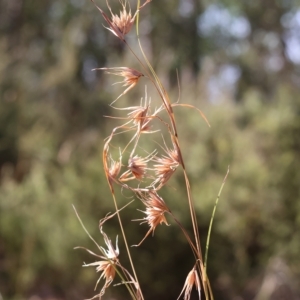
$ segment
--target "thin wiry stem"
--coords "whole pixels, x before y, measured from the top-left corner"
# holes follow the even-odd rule
[[[82,227],[91,240],[93,241],[104,257],[106,254],[103,250],[94,239],[90,234],[84,225],[74,205],[72,205],[72,206],[79,221]],[[113,260],[108,259],[112,264],[112,265],[120,278],[121,278],[122,282],[126,282],[122,274],[115,265],[112,261]],[[134,292],[131,287],[126,284],[126,287],[133,298],[136,298],[134,294]],[[101,257],[100,258],[102,257],[98,255],[87,249],[83,247],[77,247],[74,249],[81,248],[87,250],[89,253],[97,257]],[[121,210],[134,201],[131,201],[122,208],[119,210]],[[110,216],[105,218],[106,220],[112,217],[114,214]],[[124,271],[124,268],[120,265],[118,264],[119,267]],[[101,278],[102,277],[100,277],[97,282],[96,286],[97,288],[98,283]],[[125,278],[126,277],[128,277],[126,272],[124,272]],[[91,299],[97,297],[99,296],[96,296]]]
[[[187,174],[185,169],[183,170],[185,179],[189,205],[191,216],[194,234],[196,242],[196,246],[199,254],[200,259],[198,260],[200,265],[199,269],[203,285],[204,292],[205,296],[205,299],[209,299],[207,289],[207,280],[208,280],[206,275],[205,270],[203,267],[203,260],[202,253],[200,245],[200,237],[199,233],[198,226],[195,209],[193,200],[192,199],[190,184],[188,178]]]
[[[72,205],[72,206],[79,221],[82,227],[89,237],[94,243],[101,252],[102,253],[104,254],[101,248],[98,244],[93,238],[88,231],[84,225],[80,217],[79,218],[79,214],[78,214],[76,209],[74,205]]]
[[[192,198],[190,185],[187,174],[186,170],[184,168],[183,173],[184,171],[184,175],[186,186],[188,198],[188,200],[191,216],[193,228],[195,234],[196,244],[197,249],[199,253],[199,255],[202,261],[202,254],[200,244],[199,233],[196,215],[194,205]]]
[[[197,267],[199,271],[201,278],[204,292],[205,296],[205,299],[208,300],[210,299],[209,296],[207,289],[207,286],[211,287],[210,286],[209,281],[206,275],[205,276],[204,266],[202,260],[198,260],[197,263],[198,261]],[[213,297],[210,298],[213,299]]]
[[[144,58],[155,80],[155,85],[162,99],[166,109],[170,117],[172,128],[174,133],[174,137],[179,147],[178,135],[176,126],[175,117],[172,109],[172,105],[168,96],[163,86],[158,77],[147,58],[144,52],[140,41],[138,28],[139,14],[137,16],[137,37],[140,48]],[[202,260],[202,254],[200,246],[199,234],[196,216],[194,205],[192,199],[190,186],[187,174],[185,168],[183,159],[181,156],[183,171],[184,169],[184,174],[188,196],[188,199],[191,215],[193,225],[193,229],[195,237],[197,249]],[[209,124],[207,120],[204,115],[202,115],[207,123]]]
[[[140,48],[144,58],[151,72],[155,79],[156,84],[155,85],[157,88],[160,95],[161,96],[166,109],[170,117],[171,122],[173,131],[174,133],[174,137],[179,147],[178,135],[176,126],[175,117],[172,109],[172,105],[168,96],[163,86],[154,70],[151,65],[144,52],[140,41],[139,34],[138,26],[139,14],[137,14],[137,37]],[[193,225],[193,229],[195,234],[196,244],[200,256],[202,259],[202,255],[200,245],[199,235],[195,211],[191,196],[190,186],[185,168],[183,158],[181,157],[182,166],[183,166],[188,196],[189,207],[190,207],[192,221]],[[138,6],[139,4],[139,0],[138,1]]]
[[[209,122],[204,114],[201,110],[196,107],[192,105],[186,104],[173,103],[172,106],[172,107],[179,106],[187,107],[195,109],[200,113],[201,117],[202,117],[209,127],[211,127],[209,123]]]
[[[210,282],[207,276],[206,277],[206,282],[208,287],[210,298],[212,300],[214,300],[214,298],[212,290],[210,283]]]
[[[114,130],[113,132],[107,141],[106,141],[103,152],[103,164],[105,167],[105,173],[111,192],[113,199],[114,204],[118,219],[118,220],[122,234],[124,241],[127,253],[135,280],[139,287],[140,287],[137,275],[134,266],[133,261],[131,255],[126,237],[123,226],[118,207],[114,192],[113,183],[111,180],[110,176],[107,172],[108,168],[107,163],[107,158],[108,148],[109,143],[113,137]],[[142,300],[144,300],[144,298],[141,289],[140,291]]]
[[[134,266],[133,261],[131,255],[126,237],[123,226],[121,218],[119,212],[117,214],[117,215],[120,226],[120,227],[124,241],[126,249],[132,270],[134,277],[134,278],[136,282],[139,287],[139,289],[142,299],[144,300],[144,298],[141,289],[140,290],[140,285],[138,279]],[[116,211],[118,211],[118,207],[116,200],[115,195],[116,194],[112,193],[113,200],[115,207]]]
[[[157,89],[159,94],[161,97],[167,112],[170,118],[174,135],[172,136],[174,140],[178,146],[178,150],[180,151],[178,136],[176,125],[175,116],[173,112],[172,105],[168,95],[163,86],[156,73],[152,67],[143,50],[140,39],[139,35],[138,24],[139,18],[139,14],[137,14],[137,37],[140,49],[145,60],[147,65],[149,68],[155,80],[154,82],[152,81]],[[191,194],[191,190],[183,159],[180,152],[181,159],[181,163],[183,168],[186,185],[188,197],[188,201],[191,215],[192,223],[196,244],[197,249],[199,254],[198,254],[202,262],[202,254],[200,244],[200,240],[198,227],[196,215],[194,205]],[[207,299],[206,284],[202,284],[204,285],[204,291]],[[207,121],[206,118],[203,119]],[[139,0],[138,1],[139,6]],[[206,275],[205,276],[206,279]]]
[[[178,225],[182,231],[190,246],[194,254],[196,260],[198,259],[202,259],[199,256],[199,254],[196,248],[187,232],[183,226],[180,222],[173,214],[173,213],[170,212],[170,213],[172,216],[174,220]]]
[[[208,233],[206,245],[205,258],[204,263],[205,273],[207,269],[207,261],[209,245],[211,232],[212,227],[215,214],[218,203],[220,197],[224,186],[228,175],[229,173],[229,166],[226,174],[224,178],[216,199],[216,201],[213,210],[208,231]]]
[[[172,108],[170,99],[157,75],[147,57],[145,53],[141,44],[139,33],[139,13],[138,11],[136,18],[136,24],[137,38],[139,45],[141,51],[144,59],[154,78],[154,82],[153,80],[151,80],[155,86],[161,98],[170,117],[170,120],[172,124],[174,134],[176,137],[178,136],[176,127],[175,118]],[[138,0],[138,7],[140,4],[140,0]]]
[[[130,263],[134,277],[135,280],[139,287],[140,287],[138,279],[134,266],[133,261],[131,255],[126,237],[123,226],[122,221],[120,216],[118,207],[115,196],[114,192],[112,192],[113,201],[115,206],[115,211],[116,209],[117,213],[118,220],[122,234],[124,241],[126,249]],[[144,299],[141,289],[140,291],[142,299]]]
[[[172,128],[174,133],[174,137],[179,147],[178,135],[176,126],[175,117],[172,109],[172,105],[168,96],[163,86],[158,77],[147,58],[144,52],[140,41],[138,27],[139,13],[137,16],[137,37],[140,48],[144,58],[151,72],[155,79],[156,84],[155,85],[157,88],[159,93],[162,98],[163,102],[168,113],[172,124]],[[192,200],[189,181],[187,175],[182,156],[181,158],[182,164],[184,171],[184,173],[186,184],[187,189],[189,206],[190,208],[192,221],[193,225],[193,229],[195,234],[196,244],[200,256],[202,259],[202,255],[200,245],[199,235],[194,206]]]

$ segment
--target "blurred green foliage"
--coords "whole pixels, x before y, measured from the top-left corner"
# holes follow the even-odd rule
[[[300,85],[299,16],[298,1],[291,1],[187,1],[152,1],[141,13],[140,21],[141,37],[150,59],[167,87],[174,102],[178,98],[177,69],[179,74],[181,89],[181,102],[192,104],[204,110],[212,126],[208,128],[196,112],[185,108],[174,108],[179,124],[179,136],[190,177],[199,220],[201,239],[204,246],[213,205],[228,166],[230,171],[218,208],[212,234],[208,265],[208,270],[216,299],[253,299],[258,291],[270,258],[282,257],[292,273],[290,284],[300,281]],[[72,251],[78,245],[97,251],[81,227],[72,208],[74,203],[86,227],[99,243],[103,243],[98,227],[98,220],[114,210],[102,166],[101,153],[104,139],[117,122],[102,116],[114,114],[108,105],[119,94],[120,88],[112,85],[114,78],[90,71],[94,67],[138,66],[122,44],[102,26],[103,18],[89,1],[71,0],[58,1],[2,0],[0,5],[0,295],[5,299],[28,299],[34,296],[44,299],[81,299],[91,297],[97,277],[93,269],[80,268],[83,262],[92,262],[94,258],[82,250]],[[140,248],[132,250],[140,280],[147,299],[176,299],[193,262],[189,248],[176,226],[158,227],[154,237],[149,237]],[[179,170],[162,195],[172,210],[187,228],[191,227],[182,176]],[[130,244],[136,244],[149,228],[130,220],[139,218],[135,203],[122,213]],[[134,105],[139,102],[144,90],[143,82],[117,103]],[[110,220],[105,229],[111,238],[121,234],[116,220]],[[113,295],[119,299],[129,299],[123,287],[112,287],[105,296]],[[128,36],[128,42],[135,47],[135,31]],[[121,203],[127,203],[127,195],[120,194]],[[118,2],[110,1],[113,9],[118,9]],[[98,1],[98,5],[105,7],[104,1]],[[300,295],[296,285],[294,293]],[[136,4],[132,3],[133,12]]]

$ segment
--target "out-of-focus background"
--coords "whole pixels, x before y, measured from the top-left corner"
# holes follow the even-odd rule
[[[195,200],[203,246],[213,206],[228,165],[231,169],[217,211],[212,233],[208,265],[208,271],[216,299],[259,300],[300,299],[300,9],[298,0],[258,0],[244,1],[154,0],[141,11],[140,22],[141,39],[147,54],[175,102],[178,98],[177,69],[179,74],[181,102],[195,105],[205,113],[212,126],[208,128],[198,114],[188,109],[176,109],[180,138]],[[94,268],[81,268],[82,262],[93,262],[94,258],[83,250],[72,250],[79,245],[97,251],[79,224],[71,205],[75,205],[85,225],[98,242],[104,244],[98,228],[98,221],[114,208],[102,169],[101,153],[104,139],[117,122],[102,116],[115,114],[108,105],[123,91],[119,86],[111,86],[115,79],[100,72],[91,72],[92,67],[138,66],[128,49],[103,27],[104,19],[89,0],[1,0],[0,5],[0,274],[0,300],[81,299],[93,297],[97,275]],[[173,223],[170,227],[162,226],[137,249],[132,249],[138,273],[146,299],[176,299],[193,264],[190,250],[177,227]],[[184,226],[191,227],[182,177],[179,170],[162,194]],[[130,220],[139,216],[135,209],[130,207],[122,212],[130,243],[135,245],[149,229]],[[138,104],[145,90],[145,80],[117,102],[121,107],[123,103]],[[109,288],[103,299],[129,299],[123,286]],[[110,220],[104,228],[113,240],[120,231],[116,220]],[[134,29],[127,37],[128,44],[138,51]],[[109,1],[115,12],[120,8],[118,1]],[[107,12],[105,0],[97,2]],[[134,13],[136,4],[133,0],[131,4]],[[124,251],[124,245],[120,239],[120,246]]]

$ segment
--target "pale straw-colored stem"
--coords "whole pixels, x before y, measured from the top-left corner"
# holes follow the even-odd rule
[[[144,300],[143,293],[142,295],[142,290],[140,289],[140,285],[138,279],[134,266],[133,262],[129,248],[125,233],[122,223],[122,221],[119,212],[118,206],[116,200],[115,195],[116,194],[112,193],[113,200],[115,207],[116,212],[117,210],[117,215],[120,226],[120,227],[124,241],[126,249],[132,270],[134,277],[135,280],[139,287],[142,300]]]
[[[174,220],[178,225],[182,231],[185,237],[190,245],[196,260],[201,259],[199,256],[198,250],[197,249],[191,239],[187,232],[183,226],[177,218],[171,213],[170,213],[172,216]]]
[[[94,243],[100,251],[103,256],[106,256],[106,254],[94,239],[90,234],[84,225],[74,205],[72,205],[76,215],[82,227],[88,236]],[[122,274],[118,269],[115,264],[112,260],[106,259],[109,261],[110,261],[116,272],[123,282],[126,282],[125,279]],[[127,283],[126,286],[126,287],[134,300],[135,298],[134,292],[132,289]],[[124,271],[124,274],[127,278],[127,275]],[[122,268],[123,270],[122,266],[118,265]],[[75,247],[78,248],[82,248],[80,247]]]
[[[139,13],[137,16],[137,37],[140,48],[143,56],[155,80],[152,81],[157,89],[160,96],[161,96],[162,100],[170,118],[172,126],[174,137],[179,147],[179,142],[175,119],[175,115],[174,115],[171,102],[168,95],[158,77],[151,65],[144,52],[140,41],[139,34],[138,23],[139,17]],[[183,169],[185,180],[188,198],[189,207],[191,216],[192,223],[198,254],[202,262],[202,254],[200,244],[199,230],[198,229],[197,220],[194,205],[191,194],[191,190],[190,185],[182,156],[181,157],[181,162]],[[204,291],[207,299],[207,293],[206,286],[204,283]],[[138,0],[138,5],[140,4],[140,0]]]
[[[127,253],[130,263],[135,280],[140,288],[139,282],[136,273],[131,255],[126,237],[119,211],[113,187],[113,183],[111,181],[110,176],[106,171],[105,173],[110,189],[113,199],[114,204],[120,227],[124,241]],[[108,169],[106,160],[107,158],[108,145],[113,136],[114,131],[115,133],[115,128],[113,132],[111,135],[105,145],[105,150],[103,150],[103,166],[104,164],[106,170]],[[142,300],[144,300],[144,298],[141,289],[140,290]]]
[[[184,175],[186,186],[188,198],[189,207],[190,209],[192,222],[193,228],[195,234],[196,246],[199,253],[199,255],[202,261],[202,254],[200,244],[199,233],[196,215],[194,205],[192,198],[190,185],[186,170],[184,168],[183,173],[184,171]]]

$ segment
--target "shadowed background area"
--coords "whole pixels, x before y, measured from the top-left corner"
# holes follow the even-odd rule
[[[180,102],[195,105],[205,113],[212,127],[208,128],[197,112],[184,108],[174,108],[179,128],[179,137],[191,182],[203,247],[216,196],[229,165],[231,170],[218,206],[212,233],[208,262],[208,272],[216,300],[259,300],[300,299],[300,80],[300,3],[296,0],[209,1],[189,0],[154,0],[141,11],[140,20],[141,39],[147,54],[174,102],[178,100],[177,70],[180,84]],[[82,262],[93,262],[94,258],[83,250],[72,250],[79,245],[97,251],[81,227],[72,208],[74,204],[88,230],[100,244],[104,245],[97,222],[114,209],[102,166],[101,153],[105,138],[119,121],[102,117],[116,113],[108,106],[122,91],[112,76],[90,70],[94,68],[123,66],[139,68],[134,58],[122,43],[102,26],[104,20],[92,3],[86,0],[1,0],[0,5],[0,277],[0,299],[15,300],[86,299],[96,294],[93,290],[98,277],[93,268],[81,268]],[[138,248],[132,248],[132,254],[146,299],[176,299],[193,264],[192,253],[176,225],[171,222],[171,227],[161,226]],[[177,170],[169,185],[162,190],[162,195],[174,213],[190,231],[191,225],[181,170]],[[130,220],[144,217],[136,209],[138,205],[134,203],[122,212],[130,245],[138,243],[149,229]],[[141,80],[137,86],[118,101],[119,106],[137,105],[144,94],[146,80]],[[129,295],[123,286],[109,288],[103,299],[128,299]],[[120,232],[117,220],[111,219],[104,228],[113,241]],[[138,52],[135,30],[131,30],[126,40]],[[110,0],[111,8],[117,12],[120,7],[119,2]],[[123,204],[129,201],[127,195],[118,194]],[[107,11],[105,1],[99,0],[97,4]],[[120,258],[128,265],[124,251]],[[149,87],[152,99],[158,97]],[[125,246],[120,238],[119,246],[123,251]],[[136,3],[131,1],[131,8],[135,12]]]

